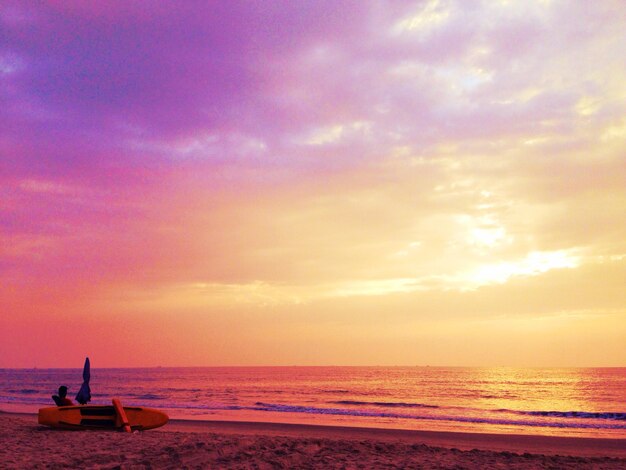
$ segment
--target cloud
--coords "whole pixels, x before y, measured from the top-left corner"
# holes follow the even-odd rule
[[[321,305],[340,317],[351,308],[369,311],[368,319],[400,306],[401,311],[474,317],[467,304],[485,315],[616,309],[619,296],[598,286],[594,276],[608,277],[607,290],[624,273],[600,262],[626,253],[624,130],[626,107],[623,27],[626,11],[618,0],[589,8],[576,2],[466,2],[441,0],[404,4],[314,2],[306,5],[284,2],[206,4],[194,1],[166,8],[149,2],[110,2],[106,4],[5,2],[0,9],[0,198],[0,263],[1,307],[26,309],[36,319],[78,312],[85,305],[105,315],[106,296],[119,290],[137,310],[136,325],[142,324],[142,316],[190,299],[186,309],[196,315],[215,304],[244,316],[259,302],[267,310],[293,307],[303,323],[313,305]],[[543,284],[559,288],[559,278],[581,303],[556,301]],[[520,301],[514,305],[505,302],[508,294]]]

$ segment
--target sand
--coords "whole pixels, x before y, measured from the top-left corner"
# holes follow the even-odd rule
[[[0,413],[0,468],[75,468],[132,469],[155,468],[321,468],[345,468],[504,469],[529,469],[540,468],[563,469],[626,469],[626,439],[594,439],[392,430],[284,424],[173,420],[163,428],[130,434],[114,431],[69,431],[55,430],[38,425],[36,415],[26,414]]]

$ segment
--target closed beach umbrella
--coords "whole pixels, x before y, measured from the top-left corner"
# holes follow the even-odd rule
[[[83,383],[76,397],[76,401],[82,405],[86,404],[87,402],[91,401],[91,396],[89,383],[90,379],[90,362],[88,356],[85,361],[83,372]]]

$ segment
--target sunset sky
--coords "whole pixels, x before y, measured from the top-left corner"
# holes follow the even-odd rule
[[[626,366],[626,4],[622,1],[332,1],[306,2],[79,2],[1,2],[0,7],[0,367],[80,367],[88,355],[93,367],[177,365],[411,365]]]

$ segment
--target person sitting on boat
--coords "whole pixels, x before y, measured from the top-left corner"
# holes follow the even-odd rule
[[[52,398],[58,407],[59,406],[71,406],[75,404],[70,400],[72,399],[67,398],[67,390],[68,390],[66,386],[60,386],[58,390],[58,395],[53,395]]]

